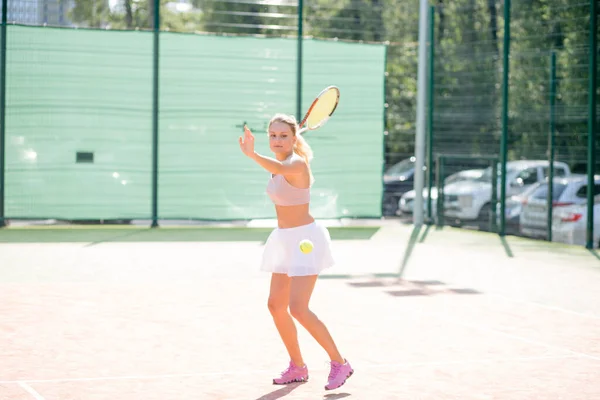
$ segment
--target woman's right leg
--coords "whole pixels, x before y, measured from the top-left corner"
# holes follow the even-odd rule
[[[291,278],[285,274],[273,273],[270,288],[270,293],[268,301],[268,307],[280,336],[286,348],[291,360],[296,366],[301,367],[305,365],[300,351],[297,334],[296,326],[288,310],[290,296]]]

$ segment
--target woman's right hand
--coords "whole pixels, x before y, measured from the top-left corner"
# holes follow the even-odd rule
[[[239,140],[240,148],[242,151],[246,156],[251,157],[254,153],[254,136],[247,126],[244,126],[244,135],[243,139],[240,135]]]

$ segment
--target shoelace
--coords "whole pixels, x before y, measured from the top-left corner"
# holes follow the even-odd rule
[[[330,362],[331,369],[330,373],[328,377],[328,380],[331,380],[336,377],[341,367],[341,365],[337,363]]]
[[[281,373],[281,377],[282,377],[287,374],[292,370],[293,366],[291,365],[290,365],[282,372]]]

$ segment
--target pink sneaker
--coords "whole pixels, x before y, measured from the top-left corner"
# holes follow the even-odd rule
[[[278,385],[282,385],[291,383],[296,382],[304,382],[308,380],[308,370],[306,364],[302,367],[297,367],[291,360],[288,367],[288,368],[282,372],[280,377],[273,379],[273,384]]]
[[[346,381],[354,372],[349,362],[346,359],[344,364],[341,364],[335,361],[330,362],[331,368],[330,373],[328,377],[328,381],[324,388],[327,390],[332,390],[341,387]]]

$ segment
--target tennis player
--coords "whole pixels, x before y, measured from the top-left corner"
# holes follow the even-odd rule
[[[276,327],[291,359],[289,365],[272,383],[280,385],[308,380],[308,369],[303,359],[299,346],[296,327],[292,316],[311,334],[327,353],[330,359],[330,372],[324,389],[331,390],[340,387],[354,372],[350,364],[340,353],[326,326],[309,308],[309,301],[320,272],[335,265],[331,252],[331,240],[328,230],[313,218],[309,212],[310,188],[314,180],[309,165],[312,158],[312,150],[298,131],[298,123],[292,115],[276,114],[269,123],[268,132],[270,148],[276,158],[260,155],[255,150],[253,133],[245,126],[244,137],[238,138],[242,152],[272,174],[265,190],[275,206],[279,226],[273,230],[265,243],[261,266],[261,270],[272,273],[268,306]],[[309,239],[313,245],[312,252],[304,253],[300,250],[300,241]]]

